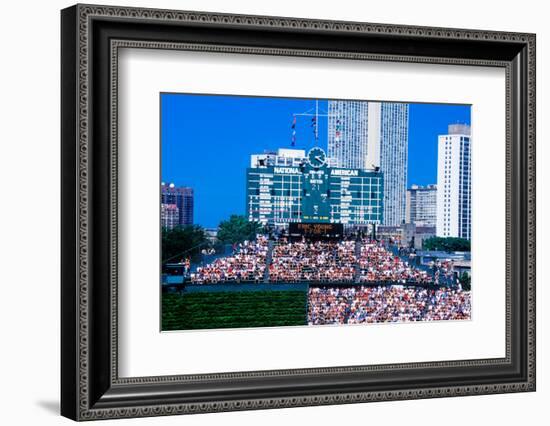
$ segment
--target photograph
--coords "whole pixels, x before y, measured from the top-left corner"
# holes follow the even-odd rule
[[[472,187],[471,158],[472,142],[471,105],[370,100],[294,98],[164,92],[159,95],[161,169],[159,179],[159,209],[161,240],[160,279],[161,331],[298,326],[311,326],[472,320],[472,289],[478,284],[471,282],[471,233]]]

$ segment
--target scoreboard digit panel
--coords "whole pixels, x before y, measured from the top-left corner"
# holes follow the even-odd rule
[[[330,205],[329,192],[330,183],[328,174],[326,168],[315,168],[310,166],[305,168],[304,177],[304,187],[302,203],[303,213],[302,219],[306,221],[325,222],[329,222]]]
[[[303,175],[299,168],[293,167],[267,167],[265,168],[247,168],[247,214],[250,221],[257,221],[265,224],[270,223],[286,223],[302,221],[302,209]]]
[[[330,221],[336,223],[341,223],[355,225],[378,224],[382,223],[383,183],[383,177],[381,173],[369,172],[356,169],[332,169],[330,177],[330,198],[331,204]]]

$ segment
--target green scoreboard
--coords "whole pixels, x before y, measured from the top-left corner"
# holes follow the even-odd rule
[[[300,166],[267,166],[248,168],[246,194],[248,219],[265,224],[280,225],[299,222],[307,222],[336,223],[354,225],[380,224],[382,220],[383,204],[383,176],[381,172],[328,167],[326,155],[321,148],[315,147],[309,151],[305,160]]]

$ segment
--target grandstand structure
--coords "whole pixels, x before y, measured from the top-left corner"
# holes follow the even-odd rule
[[[438,267],[410,264],[407,258],[391,250],[385,243],[366,237],[344,237],[340,239],[309,239],[294,240],[287,237],[271,238],[264,235],[258,235],[255,241],[245,241],[235,246],[232,254],[215,259],[188,272],[180,282],[189,285],[235,284],[285,284],[300,283],[313,284],[358,285],[457,286],[457,276],[451,265],[441,263]]]
[[[231,254],[222,256],[189,270],[184,270],[181,281],[168,280],[162,287],[162,330],[178,330],[228,328],[294,326],[396,322],[459,320],[469,320],[471,313],[471,292],[462,290],[452,262],[442,261],[430,267],[408,261],[407,257],[385,242],[361,235],[336,237],[330,233],[324,239],[317,234],[309,235],[307,227],[301,239],[292,238],[288,235],[280,237],[257,235],[255,240],[235,245]]]

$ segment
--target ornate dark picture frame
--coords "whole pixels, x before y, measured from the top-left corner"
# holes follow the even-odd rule
[[[61,11],[62,89],[62,171],[61,396],[61,414],[75,420],[84,420],[285,407],[528,391],[535,391],[535,35],[528,34],[252,16],[84,5],[77,5]],[[506,147],[506,354],[505,358],[422,363],[210,374],[203,375],[119,378],[117,362],[117,84],[117,52],[120,47],[193,50],[371,60],[502,67],[506,70],[507,134]]]

